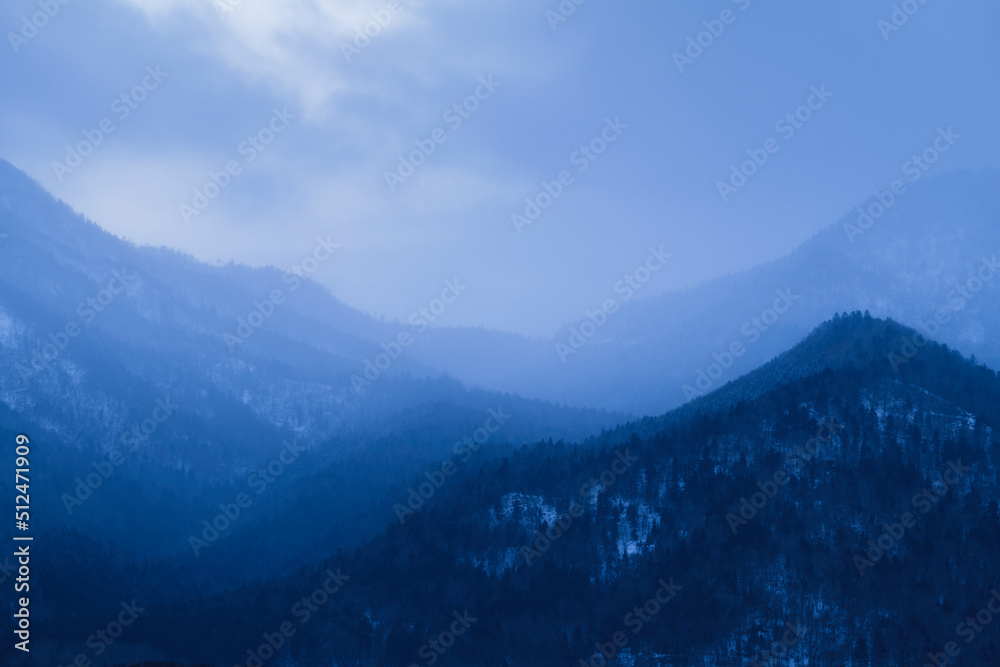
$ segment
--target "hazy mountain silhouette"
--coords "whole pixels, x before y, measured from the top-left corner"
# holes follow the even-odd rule
[[[1000,340],[989,334],[1000,326],[1000,278],[977,283],[975,277],[986,258],[995,264],[1000,257],[1000,177],[996,172],[962,173],[933,177],[914,185],[879,217],[858,218],[869,208],[878,213],[878,201],[871,199],[785,257],[753,269],[707,282],[694,288],[627,303],[589,338],[581,333],[586,317],[558,332],[550,341],[528,341],[511,335],[482,333],[476,336],[462,330],[435,331],[415,344],[413,357],[471,383],[577,405],[595,406],[641,414],[657,414],[708,392],[762,364],[787,349],[835,312],[863,310],[919,328],[944,309],[949,321],[924,333],[1000,369]],[[732,345],[742,345],[743,355],[730,358]],[[555,347],[560,343],[575,351],[561,354]],[[957,289],[973,279],[965,295]],[[770,312],[776,306],[785,313]]]
[[[352,499],[363,512],[367,498],[404,471],[417,470],[481,427],[493,409],[512,416],[490,439],[492,445],[551,437],[578,440],[620,422],[618,414],[564,407],[485,390],[470,389],[403,354],[389,358],[381,342],[395,340],[404,326],[374,320],[336,301],[327,290],[306,277],[277,269],[206,265],[169,249],[133,246],[71,211],[10,165],[0,161],[0,270],[0,427],[45,439],[50,445],[39,451],[37,489],[46,489],[33,509],[51,525],[65,524],[154,552],[185,548],[170,531],[185,531],[185,518],[196,525],[216,500],[293,441],[307,448],[310,463],[289,471],[289,481],[335,461],[341,462],[341,482],[360,466],[370,471],[380,459],[381,483],[347,484],[363,495]],[[91,474],[102,474],[100,493],[90,493],[80,483]],[[346,510],[330,520],[350,526],[355,516]],[[84,500],[82,508],[65,495]]]
[[[182,356],[212,371],[212,388],[234,402],[229,409],[317,436],[373,421],[366,407],[382,401],[394,409],[409,400],[384,389],[383,378],[408,374],[415,378],[447,375],[473,386],[577,406],[603,408],[631,414],[656,414],[709,391],[770,360],[835,312],[860,309],[916,327],[932,320],[938,310],[947,311],[950,320],[927,333],[994,366],[1000,365],[1000,342],[986,334],[1000,322],[999,280],[984,281],[979,292],[958,292],[996,254],[1000,176],[994,173],[946,175],[917,184],[863,230],[855,211],[784,258],[746,272],[714,280],[692,289],[627,303],[588,338],[585,316],[547,341],[473,328],[420,329],[407,323],[379,322],[340,303],[318,284],[278,270],[206,265],[169,250],[135,247],[100,230],[55,201],[8,163],[0,166],[0,209],[10,236],[0,248],[5,303],[31,326],[34,339],[26,339],[12,358],[19,369],[71,318],[82,301],[94,295],[117,269],[136,273],[138,282],[123,301],[128,305],[97,314],[73,348],[85,348],[84,338],[100,338],[103,343],[93,354],[110,353],[109,363],[139,364],[128,356],[155,350],[166,361]],[[367,365],[392,345],[402,331],[414,341],[385,371]],[[274,289],[288,298],[268,318],[253,314]],[[296,373],[296,379],[278,384],[262,381],[270,373]],[[43,385],[62,365],[58,363],[33,378]],[[379,398],[355,402],[358,386]],[[74,418],[86,418],[87,410],[69,405]],[[252,335],[244,341],[238,334],[239,319]],[[245,324],[251,316],[264,323],[258,328]],[[302,383],[311,385],[303,402]]]

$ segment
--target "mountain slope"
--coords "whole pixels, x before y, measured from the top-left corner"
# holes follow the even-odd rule
[[[446,373],[468,385],[577,406],[588,406],[635,414],[657,414],[713,390],[788,349],[833,312],[863,310],[916,327],[927,324],[926,334],[1000,369],[1000,341],[986,334],[1000,325],[996,255],[999,248],[1000,175],[994,172],[949,174],[919,182],[871,224],[854,211],[783,259],[684,291],[628,302],[588,339],[580,321],[543,340],[472,328],[428,329],[374,320],[343,305],[318,285],[286,271],[203,265],[168,249],[136,248],[80,220],[7,163],[0,162],[0,226],[11,236],[0,244],[0,336],[22,336],[25,325],[5,311],[12,309],[30,321],[32,336],[21,342],[15,359],[21,368],[72,318],[79,303],[96,295],[117,269],[137,273],[136,284],[90,322],[79,322],[86,333],[97,332],[124,355],[153,349],[164,356],[183,354],[214,370],[214,388],[244,404],[242,409],[293,430],[325,435],[368,418],[352,399],[352,376],[410,374],[427,377]],[[291,382],[254,383],[248,365],[265,359],[300,375]],[[382,373],[368,365],[404,331],[414,343]],[[265,300],[277,288],[288,299],[272,309]],[[86,419],[90,408],[69,406],[75,419]],[[324,390],[301,393],[301,382],[325,385]],[[317,252],[329,254],[330,239],[317,239]],[[259,329],[237,321],[252,317],[263,320]],[[255,316],[256,303],[275,313],[268,317]],[[115,304],[143,302],[141,312]],[[940,312],[947,321],[942,326],[930,322]],[[976,281],[981,269],[990,279]]]
[[[304,274],[235,266],[211,267],[169,250],[136,247],[101,230],[57,202],[9,164],[0,162],[0,230],[6,235],[0,249],[0,400],[29,423],[33,422],[81,447],[105,451],[115,446],[118,434],[150,415],[159,400],[171,399],[186,422],[181,428],[173,418],[161,427],[170,433],[172,451],[144,452],[161,463],[189,466],[205,474],[219,474],[264,457],[272,443],[296,436],[313,445],[343,433],[383,434],[390,415],[426,401],[445,400],[463,405],[482,405],[455,382],[430,381],[441,374],[402,355],[359,390],[351,377],[365,375],[368,364],[384,355],[381,343],[411,329],[377,321],[342,305]],[[568,410],[553,434],[575,437],[615,422],[614,416]],[[326,251],[328,240],[318,239],[316,249]]]
[[[482,424],[491,410],[503,409],[513,417],[494,439],[497,444],[551,437],[579,440],[621,421],[619,416],[469,388],[402,355],[382,369],[383,342],[413,329],[375,320],[346,307],[304,274],[274,269],[205,265],[174,251],[136,246],[105,232],[55,200],[9,164],[0,162],[0,315],[0,426],[5,432],[26,433],[46,444],[38,453],[36,517],[49,526],[65,526],[146,554],[172,553],[185,547],[185,534],[262,464],[271,461],[288,441],[309,450],[309,467],[292,468],[282,481],[288,487],[300,476],[339,463],[358,494],[352,507],[323,527],[324,534],[338,533],[323,545],[350,543],[371,529],[358,518],[395,475],[413,474],[465,435],[465,424]],[[358,458],[368,446],[383,451],[413,432],[416,415],[421,415],[420,435],[407,450],[399,450],[376,482],[372,465]],[[360,391],[352,380],[376,361],[381,365]],[[318,239],[316,249],[326,251],[327,239]]]
[[[988,604],[997,573],[992,564],[1000,533],[997,483],[1000,470],[1000,375],[932,342],[895,369],[889,359],[915,331],[856,313],[825,324],[787,354],[701,405],[664,416],[653,436],[629,434],[587,448],[544,442],[464,469],[421,506],[410,508],[369,544],[340,552],[266,583],[208,595],[201,593],[184,569],[130,567],[110,577],[104,600],[139,594],[150,600],[150,622],[133,636],[178,658],[244,662],[286,620],[294,630],[274,659],[296,665],[345,664],[407,665],[428,659],[431,643],[456,617],[477,619],[439,657],[443,664],[520,665],[599,663],[598,650],[628,665],[745,665],[781,645],[797,665],[912,665],[957,640],[967,665],[997,664],[1000,644],[993,631],[956,638],[956,626]],[[46,605],[57,605],[61,581],[98,581],[51,565],[45,564]],[[333,577],[342,584],[304,617],[295,605]],[[95,554],[88,568],[105,561],[101,551],[70,536],[59,536],[60,548]],[[61,618],[59,630],[70,637],[87,625]],[[176,577],[176,589],[165,595],[154,588],[165,577]],[[403,505],[412,480],[390,495]]]
[[[588,338],[583,318],[546,341],[528,341],[507,335],[483,333],[486,341],[460,330],[438,331],[418,342],[413,351],[416,360],[443,369],[466,382],[577,405],[596,406],[639,414],[660,414],[754,369],[790,347],[835,312],[862,310],[920,329],[927,335],[1000,369],[1000,340],[988,333],[1000,328],[1000,264],[1000,174],[960,172],[917,182],[879,218],[861,218],[860,207],[802,245],[787,257],[679,292],[626,303]],[[878,212],[874,198],[862,206]],[[945,325],[931,322],[940,310]],[[484,348],[495,351],[493,355],[476,354]],[[560,355],[557,343],[571,350]]]

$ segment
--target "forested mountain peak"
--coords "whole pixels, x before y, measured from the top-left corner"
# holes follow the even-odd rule
[[[816,328],[800,342],[754,371],[727,383],[718,389],[662,416],[647,418],[633,424],[624,425],[595,440],[600,441],[623,437],[633,432],[651,435],[663,428],[709,414],[726,411],[807,378],[826,376],[842,370],[848,371],[867,387],[911,386],[932,395],[937,395],[982,419],[989,417],[994,425],[1000,424],[1000,394],[995,394],[994,383],[999,375],[993,370],[933,339],[934,321],[927,322],[928,334],[891,320],[873,317],[867,312],[855,311],[836,315]],[[732,362],[733,354],[716,355],[716,361],[707,369],[705,378]]]

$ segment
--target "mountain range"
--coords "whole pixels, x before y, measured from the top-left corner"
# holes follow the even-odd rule
[[[593,311],[544,340],[480,329],[427,327],[426,323],[378,321],[341,303],[308,276],[308,262],[285,271],[236,265],[210,266],[170,250],[135,246],[105,233],[53,199],[9,163],[0,163],[0,220],[8,237],[0,247],[7,330],[17,321],[35,337],[20,345],[19,368],[43,366],[32,377],[45,382],[44,347],[77,313],[119,270],[133,277],[119,308],[84,308],[83,329],[98,329],[128,346],[110,351],[112,356],[159,351],[183,354],[187,363],[214,369],[214,387],[269,423],[321,437],[372,420],[364,406],[384,401],[390,411],[400,406],[383,385],[386,378],[450,378],[472,387],[577,407],[609,411],[617,417],[589,422],[598,427],[625,415],[658,414],[704,394],[775,357],[835,313],[861,309],[917,328],[933,338],[995,366],[1000,363],[1000,342],[987,334],[998,324],[997,235],[1000,176],[993,172],[948,174],[921,181],[886,208],[873,198],[780,260],[682,291],[636,300],[621,298],[621,310],[600,316],[601,294]],[[260,382],[274,366],[294,368],[306,376],[291,383]],[[294,384],[299,381],[327,386],[300,403]],[[329,258],[333,240],[319,238],[313,256]],[[375,394],[362,402],[351,400],[361,392]],[[409,346],[398,345],[399,336],[409,337]],[[940,310],[944,325],[933,322]]]
[[[391,485],[384,528],[353,546],[290,561],[288,569],[222,588],[214,577],[232,563],[188,558],[140,559],[73,530],[51,531],[38,572],[45,586],[36,604],[40,617],[65,644],[45,645],[55,659],[69,660],[74,638],[88,637],[96,618],[113,618],[123,599],[140,605],[146,615],[113,654],[117,660],[170,659],[196,664],[281,665],[550,664],[713,665],[769,664],[777,655],[809,665],[921,664],[954,646],[969,665],[994,665],[1000,654],[995,628],[974,619],[999,585],[993,563],[1000,527],[996,480],[1000,463],[1000,374],[926,339],[905,365],[894,365],[895,357],[919,333],[894,322],[856,313],[836,316],[764,368],[685,408],[571,445],[545,441],[492,450],[468,461],[458,456]],[[338,511],[312,495],[316,479],[302,482],[298,501],[285,489],[282,516],[304,532],[326,511]],[[242,548],[265,554],[274,534],[254,517]],[[59,612],[77,607],[86,599],[88,614]]]
[[[0,438],[32,438],[32,518],[39,530],[34,613],[47,630],[36,651],[56,666],[83,657],[97,666],[148,660],[257,665],[553,664],[724,665],[766,664],[783,643],[798,665],[914,664],[967,634],[955,626],[987,604],[1000,519],[997,505],[1000,399],[996,262],[997,174],[954,174],[925,181],[876,216],[872,201],[779,261],[681,292],[626,302],[540,340],[499,332],[377,320],[345,306],[308,275],[336,250],[331,239],[317,239],[312,262],[283,269],[207,265],[168,248],[137,247],[78,215],[8,163],[0,161]],[[1000,643],[987,627],[961,648],[967,664],[997,664]],[[125,608],[138,617],[119,642],[94,640]],[[5,645],[4,664],[21,664]]]

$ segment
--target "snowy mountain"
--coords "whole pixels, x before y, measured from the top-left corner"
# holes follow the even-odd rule
[[[149,623],[132,629],[129,641],[178,660],[254,664],[277,627],[292,623],[275,663],[301,666],[340,664],[406,667],[458,617],[468,620],[461,637],[449,639],[448,665],[626,664],[641,667],[702,664],[738,667],[783,655],[796,665],[909,665],[953,642],[968,665],[996,665],[1000,651],[994,632],[976,633],[967,620],[989,604],[996,584],[993,563],[1000,528],[997,482],[1000,465],[1000,375],[938,344],[925,341],[900,364],[904,341],[922,340],[914,330],[855,312],[826,323],[776,361],[699,402],[649,423],[630,424],[581,446],[547,442],[467,462],[426,496],[416,490],[434,475],[404,479],[387,496],[395,511],[378,535],[354,548],[328,552],[301,567],[231,590],[206,591],[195,582],[215,574],[188,570],[185,560],[141,564],[70,532],[53,535],[48,543],[60,551],[88,555],[69,567],[53,554],[45,559],[41,573],[110,612],[119,599],[137,596],[151,609]],[[44,618],[62,637],[81,636],[88,621],[52,615]],[[59,609],[59,594],[48,593],[44,608]],[[330,591],[308,607],[309,595],[318,589]],[[300,514],[285,509],[283,516],[298,523]],[[159,583],[168,578],[176,584],[167,592]]]
[[[874,316],[893,319],[1000,369],[1000,340],[989,334],[1000,327],[1000,173],[942,175],[916,184],[886,210],[874,197],[785,257],[748,271],[720,278],[685,291],[627,302],[602,325],[591,326],[586,317],[558,332],[551,340],[536,342],[498,334],[483,334],[484,341],[457,330],[435,332],[414,346],[413,357],[471,384],[512,391],[525,396],[643,414],[656,414],[703,395],[752,370],[787,349],[836,312],[868,311]]]

